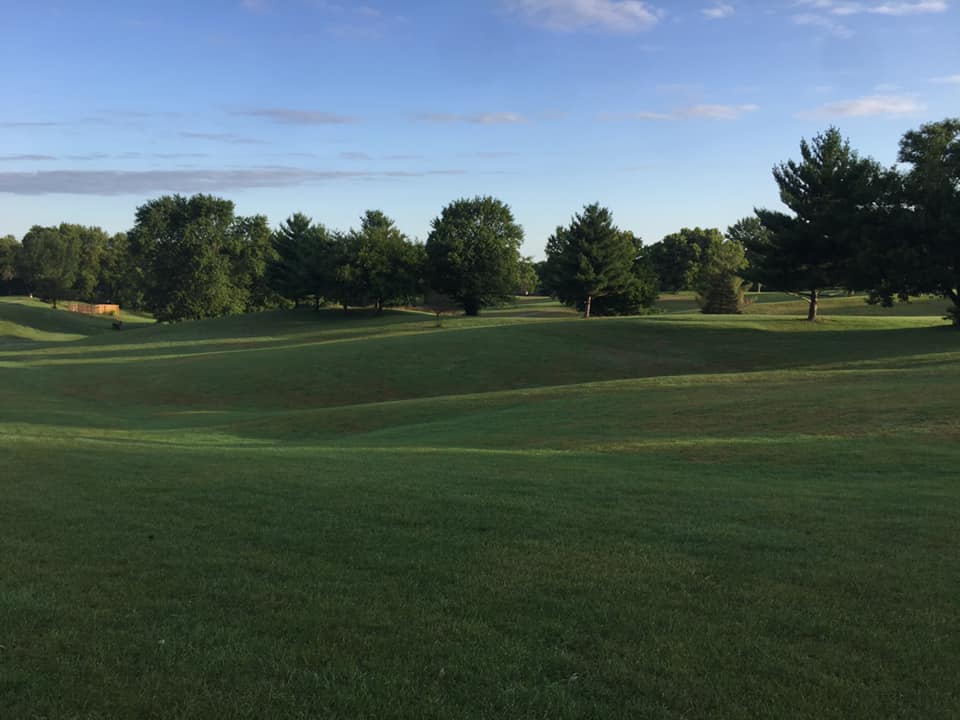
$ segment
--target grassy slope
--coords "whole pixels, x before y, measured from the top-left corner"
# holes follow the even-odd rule
[[[846,295],[838,292],[820,297],[819,312],[826,316],[848,315],[863,316],[935,317],[943,318],[950,303],[942,298],[928,297],[913,298],[909,303],[896,302],[891,308],[867,304],[865,295]],[[747,293],[746,298],[748,303],[742,312],[753,315],[776,315],[805,317],[808,310],[807,302],[797,296],[779,292]],[[693,292],[661,294],[657,307],[660,311],[667,313],[699,313],[699,307]]]
[[[476,320],[450,319],[438,330],[432,318],[406,313],[344,318],[340,313],[282,313],[96,335],[82,341],[0,349],[0,559],[0,694],[12,717],[865,717],[955,717],[960,711],[960,595],[957,389],[960,385],[960,338],[934,318],[837,317],[812,326],[796,318],[684,316],[584,321],[561,318],[553,307],[531,304]]]

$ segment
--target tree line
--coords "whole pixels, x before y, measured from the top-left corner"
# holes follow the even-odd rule
[[[887,304],[925,293],[951,300],[950,318],[960,326],[960,119],[949,119],[906,132],[900,142],[897,166],[887,168],[855,151],[834,127],[800,143],[800,158],[775,165],[772,173],[787,212],[759,208],[723,232],[714,228],[684,228],[647,247],[636,234],[616,227],[610,210],[598,204],[587,205],[550,236],[542,263],[519,255],[524,235],[509,206],[492,196],[451,201],[432,222],[425,244],[410,239],[380,210],[366,211],[356,229],[334,231],[297,212],[272,231],[265,216],[238,217],[231,201],[207,195],[164,196],[138,207],[133,228],[110,236],[99,228],[70,224],[31,228],[19,243],[11,235],[0,239],[0,293],[32,292],[54,301],[66,298],[117,303],[126,308],[148,310],[160,321],[210,317],[299,304],[386,307],[419,303],[435,309],[459,307],[469,316],[518,294],[547,293],[589,315],[636,314],[652,307],[661,291],[695,290],[704,313],[738,313],[748,283],[803,296],[809,304],[808,319],[816,320],[821,291],[834,288],[868,292],[870,301]]]

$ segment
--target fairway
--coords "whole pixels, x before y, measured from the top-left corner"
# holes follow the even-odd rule
[[[472,318],[444,318],[411,311],[278,311],[167,325],[130,320],[116,333],[108,319],[77,316],[22,299],[0,298],[0,718],[931,718],[960,717],[960,335],[942,320],[942,303],[918,303],[888,314],[849,298],[825,299],[820,323],[804,322],[790,297],[753,304],[746,315],[710,317],[688,312],[688,298],[676,296],[661,315],[586,320],[541,297]]]

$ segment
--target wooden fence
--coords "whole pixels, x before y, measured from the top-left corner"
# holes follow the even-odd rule
[[[70,302],[67,309],[72,312],[93,315],[108,315],[119,316],[120,312],[120,307],[116,304],[92,304],[76,302]]]

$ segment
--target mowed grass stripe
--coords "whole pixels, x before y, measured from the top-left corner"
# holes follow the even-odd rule
[[[842,318],[811,326],[795,319],[671,317],[609,320],[447,320],[437,329],[405,316],[292,312],[101,335],[72,343],[58,366],[0,368],[0,687],[4,717],[469,718],[615,717],[952,718],[960,714],[960,544],[960,435],[954,404],[960,382],[960,340],[934,318]],[[188,357],[140,361],[166,346]],[[95,366],[81,361],[102,351],[118,362]]]

